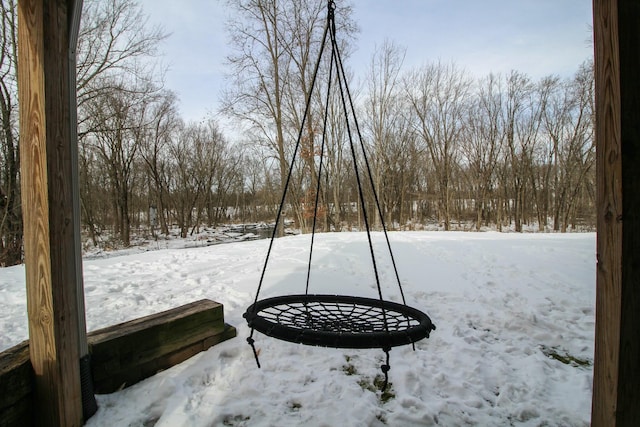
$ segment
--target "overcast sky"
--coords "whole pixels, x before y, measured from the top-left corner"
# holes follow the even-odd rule
[[[389,39],[407,48],[404,69],[439,60],[447,62],[452,61],[475,76],[484,76],[490,72],[503,73],[518,69],[536,79],[551,74],[571,76],[581,63],[593,55],[591,36],[592,0],[352,0],[354,7],[354,18],[361,30],[357,37],[354,56],[348,59],[347,65],[353,69],[357,78],[362,76],[376,46]],[[230,13],[223,0],[139,0],[151,23],[161,25],[172,35],[162,43],[163,63],[169,67],[165,85],[179,95],[181,115],[187,120],[199,120],[216,111],[220,94],[224,84],[224,60],[229,51],[226,46],[227,38],[224,27]],[[336,0],[336,5],[340,8],[340,0]]]

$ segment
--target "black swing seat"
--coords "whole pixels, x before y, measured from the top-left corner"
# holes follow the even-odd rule
[[[428,337],[435,328],[430,318],[421,311],[406,305],[404,295],[389,241],[382,208],[375,189],[375,184],[365,145],[361,134],[339,51],[336,33],[334,0],[328,0],[327,20],[301,124],[276,215],[276,225],[281,219],[286,197],[311,106],[312,96],[324,49],[329,35],[331,52],[318,171],[316,183],[315,202],[306,286],[308,290],[320,198],[326,138],[332,133],[327,132],[331,91],[334,72],[341,100],[360,204],[360,209],[367,235],[379,299],[351,296],[312,294],[288,295],[258,300],[276,233],[274,228],[267,252],[254,302],[243,314],[252,332],[246,341],[252,348],[256,363],[260,368],[259,352],[256,348],[253,334],[256,330],[270,337],[301,344],[337,348],[381,348],[386,354],[386,362],[380,366],[385,378],[382,390],[388,386],[389,354],[391,347],[411,344]],[[387,301],[383,299],[371,235],[370,218],[367,209],[361,177],[367,177],[385,238],[403,304]],[[356,144],[361,150],[361,160],[356,152]],[[360,143],[354,144],[354,134]],[[358,163],[364,163],[363,173]]]
[[[397,346],[410,344],[428,337],[435,326],[427,315],[419,310],[406,305],[384,300],[352,296],[336,295],[302,294],[279,296],[260,300],[248,307],[244,315],[250,327],[268,336],[291,342],[308,345],[337,348],[381,348],[386,349]]]

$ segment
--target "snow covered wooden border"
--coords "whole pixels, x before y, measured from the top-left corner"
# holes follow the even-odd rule
[[[91,363],[95,392],[100,393],[110,393],[133,384],[179,363],[216,344],[236,336],[236,328],[224,323],[223,304],[204,299],[186,305],[88,333],[89,348],[92,355]],[[35,409],[32,401],[34,382],[34,376],[29,356],[29,340],[0,353],[0,425],[33,425],[32,415]]]
[[[92,332],[88,336],[95,393],[110,393],[133,384],[151,376],[160,371],[169,368],[218,343],[236,336],[235,328],[224,323],[222,304],[209,300],[202,300],[160,313],[140,318]]]

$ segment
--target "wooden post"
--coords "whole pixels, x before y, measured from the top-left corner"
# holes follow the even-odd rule
[[[87,340],[86,319],[82,262],[81,223],[79,178],[77,96],[77,78],[76,74],[77,62],[76,56],[83,3],[83,0],[68,0],[68,52],[69,126],[70,138],[68,142],[71,165],[71,173],[69,177],[71,184],[73,231],[73,258],[76,277],[75,283],[77,291],[76,295],[77,303],[76,309],[78,313],[78,331],[80,363],[80,370],[83,416],[85,421],[95,414],[98,408],[94,393],[94,388],[91,373],[91,360]]]
[[[35,415],[37,425],[82,426],[82,401],[79,362],[79,329],[73,210],[72,165],[70,149],[70,104],[68,52],[69,44],[69,9],[73,10],[74,0],[18,0],[18,64],[19,74],[21,187],[24,228],[24,244],[29,322],[30,356],[35,375],[35,401],[38,405]]]
[[[597,256],[596,332],[592,413],[592,426],[640,426],[640,183],[640,93],[640,57],[638,51],[640,44],[640,3],[636,0],[593,0],[594,20],[596,105],[596,123],[598,207],[597,218],[598,237]]]

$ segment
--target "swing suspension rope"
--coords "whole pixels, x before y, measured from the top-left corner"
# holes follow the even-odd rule
[[[386,388],[388,382],[389,352],[393,346],[412,344],[415,351],[415,342],[428,336],[435,327],[427,315],[407,305],[389,239],[379,199],[374,184],[373,176],[348,86],[336,36],[335,15],[335,4],[333,0],[329,0],[327,19],[315,68],[292,158],[288,171],[283,191],[254,302],[243,315],[252,329],[247,341],[251,347],[258,367],[260,363],[253,336],[255,330],[282,340],[311,345],[340,348],[381,348],[386,354],[386,361],[381,367],[385,380],[382,389]],[[357,183],[360,205],[365,227],[379,299],[345,296],[309,294],[309,284],[319,205],[324,154],[327,136],[327,123],[334,72],[344,113],[345,123]],[[328,36],[331,46],[328,82],[326,94],[319,164],[316,182],[312,229],[306,280],[305,294],[284,296],[258,300],[281,217],[296,158],[310,109],[312,96]],[[384,301],[371,234],[370,220],[365,201],[363,186],[353,135],[351,120],[357,136],[364,165],[379,217],[396,280],[403,304]]]

